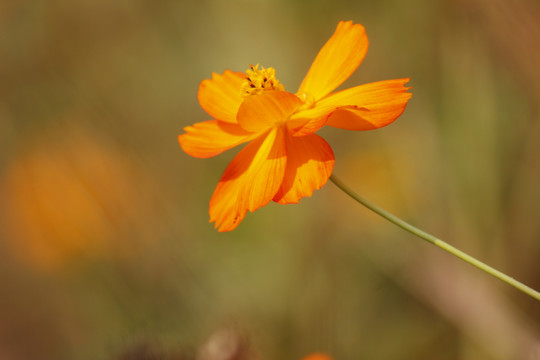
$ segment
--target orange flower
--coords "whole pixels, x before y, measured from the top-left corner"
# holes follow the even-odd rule
[[[325,354],[319,353],[315,353],[303,358],[302,360],[331,360],[333,359],[329,356]]]
[[[156,230],[156,218],[150,209],[154,200],[151,194],[154,188],[152,181],[135,162],[118,148],[103,140],[102,134],[93,132],[87,128],[76,125],[80,119],[76,113],[70,113],[62,125],[42,131],[35,137],[26,137],[20,149],[0,177],[0,227],[2,246],[9,245],[14,254],[27,264],[46,271],[62,271],[84,259],[136,255],[146,239],[152,239]],[[140,191],[144,192],[145,196],[141,196]]]
[[[203,80],[199,87],[198,98],[201,106],[214,120],[194,124],[185,128],[185,134],[179,135],[179,142],[183,150],[194,157],[205,158],[212,157],[240,144],[250,142],[230,163],[220,180],[210,201],[210,219],[220,231],[232,231],[245,216],[248,210],[252,212],[272,201],[282,204],[298,203],[301,198],[312,195],[313,191],[322,187],[331,175],[334,164],[334,154],[325,140],[314,133],[325,125],[351,130],[370,130],[388,125],[402,114],[411,95],[403,84],[408,83],[408,78],[371,83],[332,93],[340,85],[354,72],[366,55],[368,42],[364,27],[351,21],[338,23],[336,31],[320,51],[296,94],[286,92],[275,76],[275,69],[250,66],[246,74],[227,70],[221,75],[213,73],[211,79]]]

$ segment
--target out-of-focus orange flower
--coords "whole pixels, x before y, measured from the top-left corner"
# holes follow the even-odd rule
[[[210,219],[220,231],[230,231],[237,227],[248,211],[253,211],[273,201],[282,204],[298,203],[301,198],[312,195],[313,191],[322,187],[331,175],[334,164],[334,154],[325,140],[314,133],[325,125],[351,130],[370,130],[388,125],[402,114],[411,95],[403,84],[408,83],[408,78],[371,83],[332,93],[341,84],[355,71],[367,53],[368,41],[364,27],[351,21],[338,23],[336,31],[320,51],[296,94],[284,91],[284,86],[275,78],[275,69],[250,66],[246,74],[227,70],[221,75],[215,74],[200,84],[198,98],[201,106],[214,120],[194,124],[185,128],[185,134],[179,135],[179,142],[183,150],[194,157],[205,158],[212,157],[240,144],[250,142],[232,161],[221,178],[210,202]]]
[[[319,353],[315,353],[303,358],[302,360],[331,360],[333,359],[329,356],[325,354]]]
[[[62,134],[52,131],[38,139],[31,139],[6,169],[0,182],[0,214],[5,214],[0,219],[1,232],[16,255],[26,262],[43,270],[59,270],[81,256],[115,254],[126,254],[137,243],[132,239],[133,226],[137,223],[137,232],[144,231],[144,224],[152,225],[152,215],[139,200],[141,193],[149,191],[149,183],[141,170],[117,148],[85,129],[70,130],[62,127]]]

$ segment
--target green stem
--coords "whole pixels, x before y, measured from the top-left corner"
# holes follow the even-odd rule
[[[407,231],[450,253],[481,270],[512,286],[537,300],[540,300],[540,293],[520,282],[480,261],[434,236],[423,231],[408,223],[385,210],[358,194],[333,175],[329,178],[334,184],[352,198],[372,211]]]

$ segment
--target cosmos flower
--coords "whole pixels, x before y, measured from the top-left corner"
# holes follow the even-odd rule
[[[320,51],[296,93],[287,92],[277,78],[273,68],[250,66],[246,73],[226,71],[222,74],[212,74],[212,79],[203,80],[199,88],[198,97],[201,107],[214,119],[186,127],[184,134],[179,135],[179,142],[183,150],[190,155],[200,158],[212,157],[243,143],[248,143],[231,162],[222,176],[210,200],[210,219],[220,231],[230,231],[237,227],[248,211],[252,212],[272,201],[282,204],[298,203],[303,197],[311,196],[315,189],[320,189],[328,180],[334,167],[334,154],[327,142],[314,133],[325,125],[350,130],[372,130],[388,125],[401,115],[412,95],[404,85],[408,78],[376,82],[334,92],[358,67],[367,53],[368,41],[364,27],[351,21],[338,23],[335,32]]]

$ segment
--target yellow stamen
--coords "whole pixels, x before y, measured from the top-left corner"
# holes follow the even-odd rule
[[[275,90],[284,91],[284,87],[275,76],[275,69],[271,67],[267,68],[261,67],[259,70],[259,64],[255,65],[257,66],[250,65],[250,69],[246,70],[247,77],[242,86],[242,95],[246,96],[259,94],[264,91],[268,91]]]

